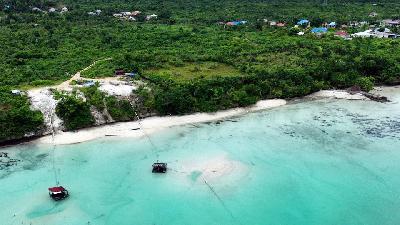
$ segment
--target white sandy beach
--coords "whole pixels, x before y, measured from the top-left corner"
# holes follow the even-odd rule
[[[139,121],[124,122],[89,128],[76,131],[66,132],[59,131],[55,136],[53,140],[51,135],[42,137],[33,142],[44,144],[55,144],[57,145],[78,143],[92,140],[107,136],[130,137],[138,137],[171,127],[180,125],[205,122],[219,120],[240,115],[251,112],[273,108],[285,105],[288,101],[281,99],[273,99],[271,100],[262,100],[253,106],[244,108],[238,108],[216,112],[217,113],[198,113],[189,115],[179,116],[151,117],[141,120],[139,125]],[[305,99],[323,99],[327,98],[353,100],[370,100],[361,94],[351,94],[343,90],[323,90],[305,97]],[[398,90],[398,86],[396,87],[377,87],[371,92],[377,94],[384,94]]]
[[[286,104],[286,100],[276,99],[271,100],[265,100],[259,101],[255,106],[244,108],[239,108],[216,112],[217,113],[198,113],[189,115],[179,116],[153,117],[146,118],[140,121],[140,125],[138,121],[117,123],[98,127],[94,127],[72,132],[60,132],[55,135],[53,140],[52,136],[45,136],[34,141],[34,142],[44,144],[73,144],[96,139],[107,136],[132,137],[138,137],[164,129],[169,127],[187,124],[204,122],[223,119],[226,118],[241,115],[247,113],[281,106]]]
[[[35,140],[36,143],[47,144],[55,144],[57,145],[78,143],[92,140],[107,136],[130,137],[138,137],[171,127],[180,125],[205,122],[219,120],[240,115],[251,112],[273,108],[285,105],[288,101],[281,99],[274,99],[270,100],[262,100],[253,106],[244,108],[238,108],[216,112],[217,113],[198,113],[189,115],[179,116],[150,117],[142,120],[140,122],[136,121],[115,123],[102,126],[83,129],[76,131],[65,132],[59,131],[55,136],[53,141],[52,136],[45,136]],[[316,99],[332,98],[335,99],[360,100],[370,100],[360,94],[351,94],[342,90],[323,90],[305,97],[305,98]]]

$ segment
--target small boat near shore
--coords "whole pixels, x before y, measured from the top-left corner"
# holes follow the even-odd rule
[[[55,201],[63,200],[69,196],[69,192],[63,187],[61,186],[57,186],[59,187],[54,187],[48,188],[50,197]]]

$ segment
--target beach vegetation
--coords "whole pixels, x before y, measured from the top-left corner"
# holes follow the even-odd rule
[[[107,109],[112,118],[116,121],[126,121],[133,120],[137,117],[136,116],[135,112],[129,100],[123,99],[119,99],[113,96],[107,96],[105,99]]]
[[[90,110],[90,104],[79,96],[72,94],[63,94],[60,99],[56,107],[56,112],[57,116],[61,118],[64,122],[64,125],[67,130],[74,130],[91,126],[95,122]]]
[[[43,115],[40,111],[31,109],[30,104],[28,97],[24,94],[12,94],[10,89],[0,88],[0,143],[7,140],[24,138],[26,134],[34,134],[42,128],[44,124],[44,120]]]
[[[99,85],[97,82],[95,85],[87,87],[84,87],[79,89],[84,95],[88,104],[89,104],[96,107],[97,109],[101,111],[104,110],[105,106],[104,97],[105,99],[105,93],[102,92],[98,89]]]

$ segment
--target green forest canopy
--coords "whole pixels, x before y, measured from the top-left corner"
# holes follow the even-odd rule
[[[0,37],[1,43],[5,43],[0,50],[0,86],[41,85],[68,79],[74,73],[97,59],[112,56],[114,64],[108,67],[108,74],[112,67],[126,67],[132,69],[152,70],[195,62],[220,62],[237,68],[246,74],[261,70],[277,70],[288,67],[294,69],[314,71],[316,66],[323,67],[329,61],[328,57],[340,57],[337,70],[341,70],[343,66],[357,69],[353,63],[355,59],[350,54],[361,57],[371,55],[392,62],[398,60],[395,53],[399,42],[390,40],[363,40],[348,42],[332,38],[317,39],[308,37],[290,37],[286,29],[279,30],[256,27],[257,21],[265,18],[295,22],[300,18],[307,18],[313,21],[333,21],[370,20],[368,14],[375,10],[381,18],[398,17],[400,5],[394,1],[377,1],[377,6],[372,5],[370,1],[329,1],[328,6],[323,6],[320,1],[252,1],[238,1],[234,0],[212,1],[208,0],[200,1],[129,1],[117,0],[71,1],[41,0],[19,1],[3,0],[1,6],[11,5],[12,9],[1,12],[0,21],[1,30]],[[144,23],[121,21],[112,17],[113,12],[141,9],[145,14],[155,13],[160,15],[160,20]],[[42,8],[68,6],[70,11],[64,14],[54,14],[34,13],[30,10],[34,5]],[[215,23],[219,21],[228,21],[241,18],[250,21],[248,26],[227,30]],[[101,9],[105,12],[98,17],[88,16],[86,12]],[[339,48],[348,53],[339,52],[329,53]],[[361,74],[369,76],[374,76],[383,74]]]

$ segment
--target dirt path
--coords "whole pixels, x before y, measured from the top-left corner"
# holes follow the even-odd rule
[[[60,90],[64,90],[70,88],[70,83],[75,80],[81,80],[81,79],[85,80],[86,78],[82,78],[80,73],[89,69],[95,65],[100,62],[112,60],[112,58],[104,58],[106,59],[102,59],[95,61],[90,65],[80,71],[79,71],[72,77],[68,80],[58,85],[50,87],[52,88],[55,88]],[[86,79],[88,80],[100,81],[109,80],[117,80],[117,78],[115,77],[109,77],[111,78],[96,79]],[[49,87],[45,87],[48,88],[50,88]]]
[[[135,84],[129,81],[124,80],[120,80],[120,78],[115,76],[98,79],[90,79],[81,77],[81,73],[89,69],[98,63],[104,61],[111,60],[111,58],[107,58],[105,59],[101,59],[94,62],[90,65],[83,69],[79,71],[73,76],[69,80],[65,81],[58,85],[41,87],[31,89],[26,92],[30,99],[32,109],[40,110],[43,113],[46,126],[46,130],[44,134],[49,134],[55,130],[61,130],[63,121],[54,114],[57,103],[57,101],[54,97],[53,92],[49,89],[56,89],[60,91],[64,91],[71,92],[74,88],[78,87],[82,87],[82,85],[75,85],[73,81],[82,80],[94,81],[99,83],[99,90],[109,95],[118,96],[126,98],[129,98],[134,90],[137,88]],[[103,122],[98,124],[105,123]]]
[[[100,59],[95,61],[91,64],[85,68],[79,71],[73,76],[68,80],[65,81],[60,84],[51,86],[37,87],[29,89],[28,91],[35,91],[46,90],[52,88],[52,89],[65,90],[71,89],[73,87],[69,84],[73,81],[76,80],[91,80],[101,82],[105,82],[116,81],[119,79],[116,77],[111,77],[96,79],[82,78],[80,73],[89,69],[98,63],[103,61],[107,61],[112,60],[111,56],[110,58]]]

